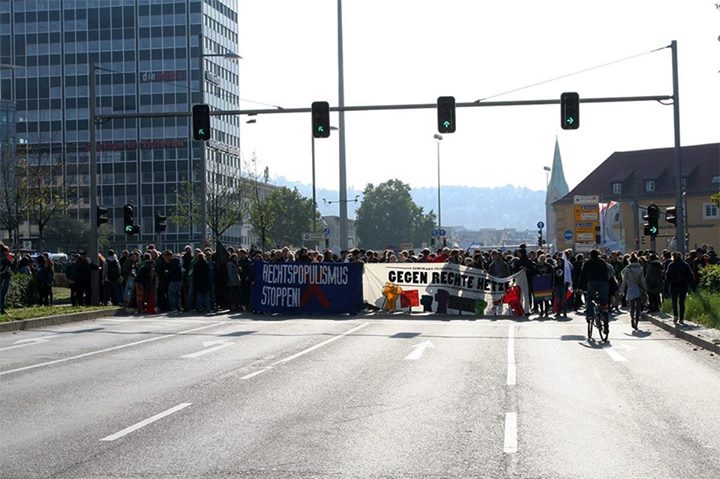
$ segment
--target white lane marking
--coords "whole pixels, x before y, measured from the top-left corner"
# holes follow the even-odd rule
[[[515,349],[515,325],[510,325],[508,333],[508,340],[507,361],[508,365],[507,374],[507,385],[516,385],[516,372]]]
[[[107,437],[100,439],[100,441],[114,441],[126,435],[139,429],[185,408],[191,405],[193,403],[181,403],[181,404],[146,419]]]
[[[319,348],[350,334],[370,324],[369,322],[366,322],[341,334],[304,350],[283,359],[279,360],[260,370],[253,372],[241,377],[241,380],[249,379],[259,375],[267,371],[280,364],[290,361]]]
[[[188,330],[177,333],[160,336],[113,347],[86,353],[66,358],[51,361],[18,368],[0,372],[0,376],[22,371],[53,365],[70,361],[108,352],[126,348],[141,344],[169,338],[213,327],[227,323],[227,320],[209,325]]]
[[[244,380],[249,379],[259,375],[273,368],[271,367],[273,366],[268,366],[263,369],[253,372],[242,377],[239,379]]]
[[[324,346],[356,331],[370,324],[368,321],[339,335],[331,338],[325,341],[292,355],[288,357],[275,362],[270,365],[272,367],[283,363],[288,362]]]
[[[406,360],[418,360],[422,355],[426,349],[431,348],[435,348],[434,344],[428,340],[413,346],[412,345],[413,351],[404,358]]]
[[[614,347],[607,345],[606,345],[601,348],[615,361],[620,362],[625,362],[628,360],[612,348]]]
[[[11,346],[0,348],[0,351],[4,351],[16,349],[48,342],[50,339],[59,337],[59,335],[54,335],[50,336],[47,336],[35,338],[30,338],[17,341]]]
[[[187,354],[182,356],[182,358],[196,358],[227,347],[233,345],[232,341],[224,339],[215,341],[203,342],[203,346],[208,349],[201,350],[194,353]]]
[[[504,453],[517,453],[517,412],[507,412],[505,418]]]

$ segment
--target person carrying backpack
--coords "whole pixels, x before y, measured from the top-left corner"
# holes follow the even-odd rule
[[[122,281],[120,264],[114,250],[109,250],[108,255],[102,267],[103,275],[102,273],[105,294],[104,297],[104,301],[106,304],[109,300],[113,306],[118,306],[120,303],[121,285]]]

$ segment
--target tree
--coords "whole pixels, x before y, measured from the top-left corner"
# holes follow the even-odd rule
[[[216,170],[210,172],[214,181],[207,181],[207,197],[206,201],[207,215],[207,223],[206,227],[210,229],[212,236],[217,239],[233,226],[242,223],[245,213],[243,198],[246,194],[243,188],[246,182],[242,178],[238,178],[229,165],[219,165]],[[202,193],[200,185],[187,181],[181,184],[176,191],[178,204],[169,218],[175,224],[188,227],[192,224],[200,224],[202,220],[201,204],[200,197]]]
[[[59,212],[63,211],[70,205],[67,199],[67,194],[64,190],[63,183],[64,179],[60,170],[62,165],[56,161],[50,149],[44,149],[40,146],[36,152],[28,147],[26,160],[20,163],[21,168],[19,182],[19,187],[25,190],[24,208],[31,222],[37,226],[40,243],[40,249],[44,251],[44,230],[50,220]],[[90,218],[94,217],[93,211]]]
[[[259,177],[256,173],[250,173],[245,181],[244,189],[247,193],[248,220],[255,232],[260,235],[261,243],[261,248],[265,250],[270,239],[269,235],[271,227],[275,221],[276,217],[276,213],[273,208],[273,204],[269,199],[272,189],[268,184],[269,180],[269,174],[266,168],[262,183]],[[246,171],[251,172],[249,165],[246,165]],[[252,162],[256,163],[256,158],[253,154]]]
[[[303,233],[311,230],[313,213],[318,214],[314,209],[312,199],[303,197],[296,188],[292,189],[282,187],[272,191],[267,198],[269,208],[274,214],[275,221],[270,224],[268,230],[268,235],[274,243],[284,245],[300,243]]]
[[[436,222],[434,213],[425,214],[422,208],[416,205],[410,195],[410,186],[397,179],[393,179],[379,185],[368,184],[364,190],[362,202],[357,211],[356,228],[360,243],[365,247],[377,249],[383,248],[388,244],[396,246],[403,242],[411,242],[418,245],[428,238]]]
[[[8,232],[8,242],[17,244],[17,230],[20,224],[20,218],[24,199],[21,188],[18,187],[18,173],[19,167],[24,161],[17,157],[15,144],[9,139],[5,139],[0,147],[0,225],[2,229]],[[12,240],[15,235],[15,241]]]
[[[710,199],[719,209],[720,207],[720,192],[711,195]]]

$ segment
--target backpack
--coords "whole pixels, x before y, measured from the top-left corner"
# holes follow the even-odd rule
[[[119,264],[117,260],[113,261],[108,261],[108,267],[107,276],[110,281],[116,281],[120,279],[120,268]]]

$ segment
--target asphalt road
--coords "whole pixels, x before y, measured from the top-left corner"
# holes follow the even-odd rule
[[[610,343],[604,346],[585,340],[585,321],[440,320],[436,318],[390,319],[278,319],[234,316],[194,317],[110,318],[0,335],[0,478],[180,478],[213,477],[282,478],[346,477],[379,478],[720,478],[720,363],[717,358],[642,322],[642,332],[633,334],[624,314],[611,324]]]

